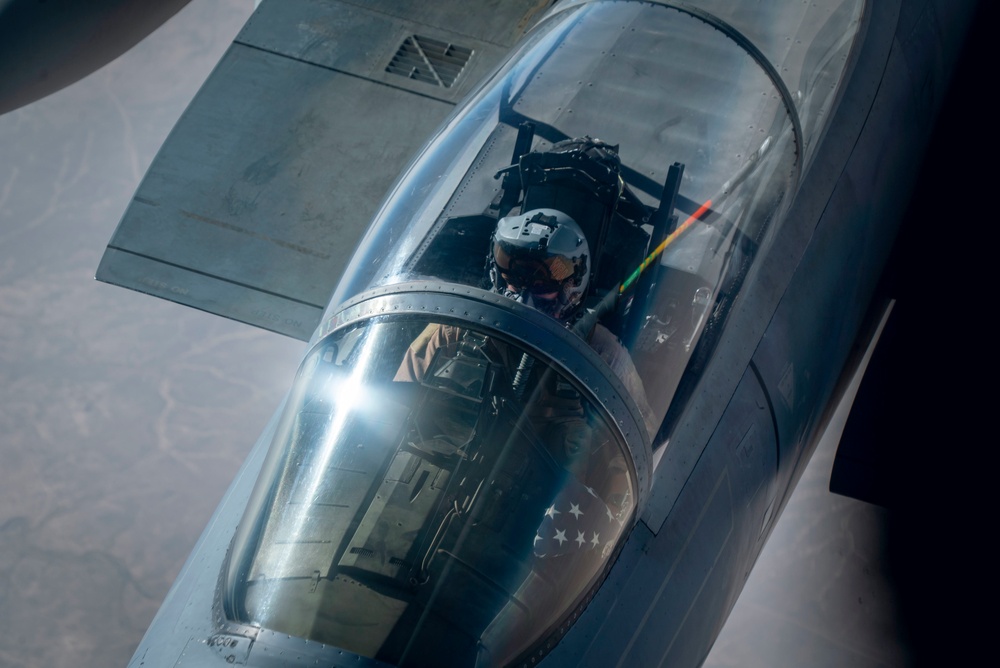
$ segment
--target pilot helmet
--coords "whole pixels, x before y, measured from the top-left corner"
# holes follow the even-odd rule
[[[577,223],[569,216],[557,210],[543,208],[500,219],[493,236],[490,258],[490,279],[494,291],[537,309],[561,321],[567,320],[579,306],[585,296],[589,280],[589,248],[585,236]]]

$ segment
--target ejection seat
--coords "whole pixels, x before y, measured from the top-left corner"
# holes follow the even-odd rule
[[[582,228],[594,257],[592,266],[591,285],[595,294],[601,294],[610,289],[642,261],[648,242],[648,234],[640,227],[648,218],[649,212],[620,177],[620,161],[617,147],[589,137],[559,141],[547,151],[530,152],[521,156],[518,165],[520,184],[524,194],[520,207],[520,213],[542,208],[556,209],[569,215]]]

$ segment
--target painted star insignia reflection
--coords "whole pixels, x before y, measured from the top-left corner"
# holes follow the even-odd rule
[[[623,526],[620,517],[595,490],[571,479],[545,509],[534,538],[533,552],[536,557],[553,558],[593,551],[607,550],[614,547]]]

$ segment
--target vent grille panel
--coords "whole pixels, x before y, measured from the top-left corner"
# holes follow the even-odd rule
[[[386,72],[449,89],[454,83],[468,62],[473,52],[471,49],[453,44],[421,36],[414,35],[405,39],[387,67]]]

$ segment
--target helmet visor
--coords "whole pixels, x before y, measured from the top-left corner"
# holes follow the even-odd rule
[[[551,256],[547,257],[527,256],[522,251],[518,254],[519,249],[510,249],[502,242],[494,243],[493,255],[499,281],[495,288],[517,293],[527,292],[535,296],[555,295],[560,292],[565,281],[573,275],[574,271],[571,261],[561,256]]]

